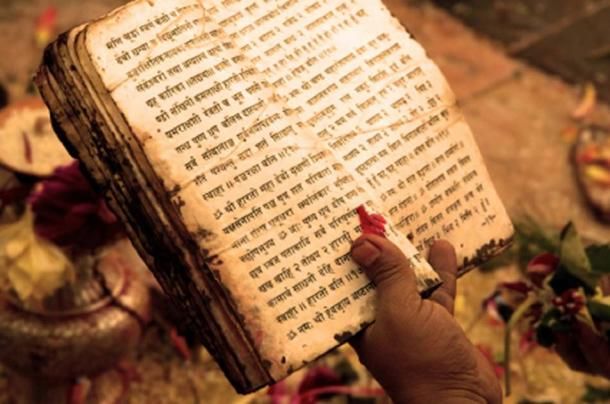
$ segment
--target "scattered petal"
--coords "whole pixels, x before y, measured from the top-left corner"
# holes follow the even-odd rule
[[[49,6],[41,13],[37,19],[35,29],[35,36],[37,44],[41,47],[44,47],[50,40],[56,29],[57,19],[57,10],[54,6]]]
[[[176,328],[172,328],[170,331],[170,340],[175,349],[178,351],[185,361],[189,361],[191,358],[191,352],[185,339],[185,338],[178,334]]]

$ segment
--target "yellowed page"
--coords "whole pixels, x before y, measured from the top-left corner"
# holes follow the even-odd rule
[[[313,130],[272,88],[269,72],[263,73],[243,51],[239,36],[228,34],[224,29],[229,25],[219,10],[228,10],[210,1],[205,9],[196,1],[135,2],[115,15],[110,26],[108,20],[89,26],[87,33],[87,46],[105,84],[133,130],[184,220],[220,280],[232,296],[254,344],[275,378],[279,378],[329,349],[373,320],[373,286],[348,256],[351,243],[360,233],[355,207],[366,204],[371,211],[382,211],[381,203]],[[433,286],[438,278],[407,239],[389,226],[389,237],[403,249],[417,269],[420,291]]]
[[[476,264],[506,244],[513,234],[512,224],[494,188],[470,129],[455,104],[455,97],[438,68],[379,0],[254,2],[237,0],[220,9],[218,15],[227,34],[243,36],[242,49],[267,77],[277,95],[320,140],[324,141],[349,171],[359,178],[362,186],[382,200],[384,211],[400,231],[411,240],[425,257],[435,239],[446,239],[456,246],[461,264],[465,268]]]

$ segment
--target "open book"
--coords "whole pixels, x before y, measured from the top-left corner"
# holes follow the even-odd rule
[[[280,379],[344,341],[374,320],[374,287],[350,257],[350,247],[361,231],[356,208],[362,206],[387,218],[387,236],[402,248],[415,270],[422,293],[436,287],[440,281],[424,258],[434,239],[446,238],[457,247],[462,272],[475,266],[503,248],[513,236],[512,225],[494,189],[473,138],[440,71],[379,0],[135,0],[101,19],[70,30],[48,47],[36,81],[69,149],[76,155],[128,228],[131,239],[172,300],[184,310],[191,324],[238,391],[248,392]]]

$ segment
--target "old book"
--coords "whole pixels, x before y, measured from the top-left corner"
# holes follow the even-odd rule
[[[180,306],[237,390],[245,393],[278,380],[341,343],[374,321],[375,288],[350,257],[350,244],[361,232],[356,207],[362,206],[387,218],[387,236],[402,248],[417,272],[419,290],[426,292],[438,285],[439,279],[424,258],[432,241],[443,237],[457,246],[462,273],[504,248],[513,235],[512,226],[492,184],[471,133],[444,78],[437,67],[379,0],[215,0],[136,0],[102,18],[66,32],[47,49],[36,80],[66,145],[80,160],[118,215],[127,223],[131,239],[170,297]]]

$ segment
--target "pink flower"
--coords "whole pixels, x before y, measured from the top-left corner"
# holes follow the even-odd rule
[[[514,282],[504,282],[497,285],[495,290],[491,295],[484,299],[482,305],[483,309],[487,314],[490,321],[491,325],[501,325],[508,322],[517,307],[524,301],[531,290],[531,286],[524,282],[518,281]]]
[[[14,187],[6,189],[0,189],[0,211],[6,206],[25,201],[29,194],[31,190],[31,185],[19,185]]]
[[[498,287],[500,289],[505,289],[512,292],[516,292],[517,294],[522,295],[523,295],[524,298],[530,290],[531,292],[531,287],[524,282],[518,281],[514,281],[516,282],[504,282],[499,284]]]
[[[51,177],[41,182],[39,189],[32,194],[29,199],[35,218],[34,223],[36,234],[73,253],[86,253],[115,240],[121,233],[122,227],[115,216],[109,209],[104,201],[92,188],[80,170],[78,161],[69,165],[57,168]]]
[[[533,258],[527,265],[526,272],[529,278],[534,285],[538,287],[542,287],[544,280],[555,271],[559,264],[560,260],[556,255],[549,253],[543,253]]]
[[[267,393],[272,404],[290,403],[291,404],[315,404],[320,396],[339,394],[349,394],[350,390],[342,382],[340,377],[334,370],[327,366],[323,365],[308,369],[298,387],[297,391],[290,391],[285,381],[281,381],[269,387]]]
[[[270,386],[267,391],[267,395],[269,396],[271,404],[281,404],[285,402],[285,398],[291,396],[287,388],[285,380],[282,380]]]
[[[343,384],[338,374],[332,369],[326,366],[318,366],[310,369],[301,382],[298,389],[298,394],[301,398],[299,401],[300,404],[315,404],[317,401],[317,397],[316,390],[326,387],[335,386],[339,386]]]
[[[519,352],[521,355],[526,354],[532,351],[537,345],[535,329],[532,327],[522,334],[519,341]]]
[[[569,315],[576,315],[584,306],[585,302],[585,298],[579,290],[575,289],[570,289],[565,291],[559,296],[555,297],[552,301],[553,305],[555,305],[562,314]]]

